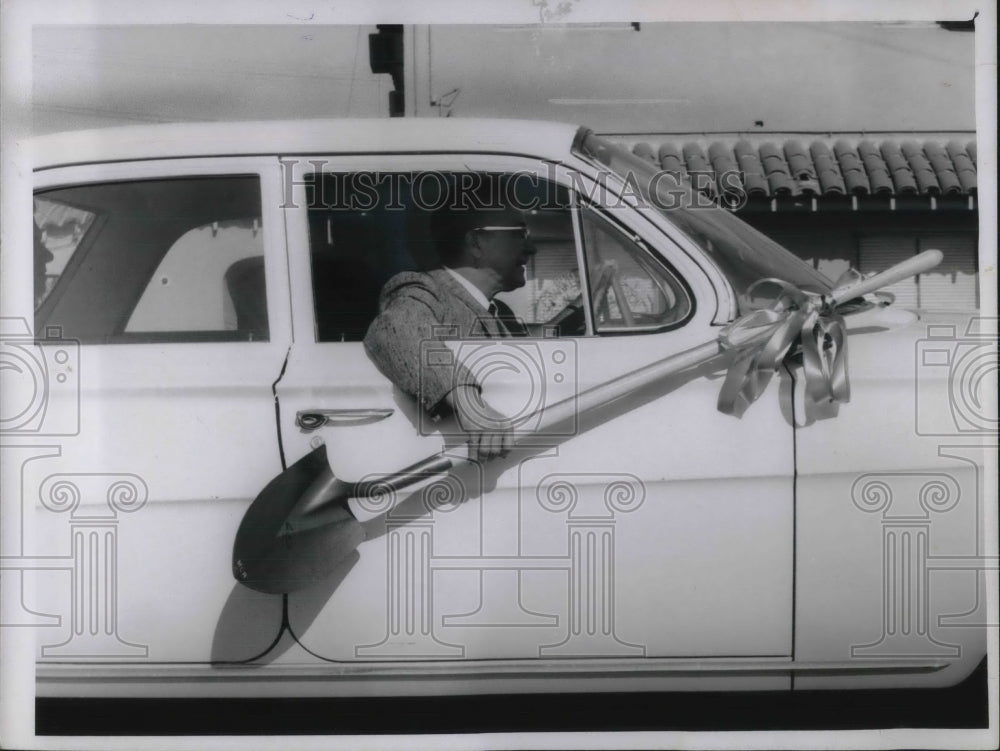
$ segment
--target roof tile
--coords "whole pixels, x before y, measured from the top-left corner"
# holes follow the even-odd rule
[[[686,174],[686,169],[681,152],[674,143],[663,143],[658,150],[658,155],[661,168],[666,171],[678,177],[684,177]]]
[[[788,167],[782,154],[773,143],[765,143],[758,149],[771,192],[772,196],[798,195],[798,188],[792,181]]]
[[[821,194],[826,195],[843,195],[846,191],[844,180],[828,145],[821,141],[816,140],[810,146],[810,155],[817,171]]]
[[[654,163],[658,163],[651,146],[647,143],[641,142],[635,144],[632,150],[635,155],[645,159]]]
[[[881,146],[881,153],[891,175],[897,195],[915,195],[918,191],[917,183],[907,161],[902,152],[899,144],[894,141],[884,141]]]
[[[947,142],[886,139],[877,145],[867,138],[855,144],[847,137],[832,142],[816,138],[806,149],[800,141],[791,139],[779,144],[768,142],[755,146],[746,137],[735,142],[719,139],[710,144],[707,157],[701,141],[687,140],[681,145],[674,141],[666,141],[659,144],[637,143],[632,147],[635,154],[678,176],[692,173],[698,189],[711,196],[732,194],[734,185],[728,173],[737,172],[748,195],[752,197],[870,195],[975,195],[977,191],[976,145],[955,140]]]
[[[784,152],[789,165],[790,171],[794,178],[798,183],[799,188],[802,193],[808,195],[817,195],[821,192],[810,155],[798,141],[790,140],[785,143]]]
[[[892,194],[894,189],[890,176],[889,169],[882,155],[872,142],[866,140],[859,143],[858,151],[869,178],[873,193],[878,194]]]
[[[720,141],[716,141],[709,147],[709,158],[716,176],[717,186],[720,193],[730,199],[738,199],[742,181],[738,177],[738,169],[733,150]]]
[[[844,140],[838,140],[834,146],[834,152],[837,157],[847,188],[852,195],[868,195],[871,191],[869,180],[862,161],[856,149]]]
[[[968,153],[966,149],[956,139],[948,143],[946,147],[949,156],[950,156],[963,190],[971,194],[977,193],[977,185],[976,168],[973,160]]]
[[[697,175],[693,180],[696,189],[710,196],[716,195],[714,174],[701,146],[695,142],[684,143],[683,154],[688,172]],[[708,180],[699,177],[701,175],[708,176]]]
[[[963,193],[963,187],[959,179],[952,161],[944,146],[939,143],[928,141],[924,143],[924,151],[930,166],[937,178],[941,191],[945,195],[957,195]]]
[[[747,140],[740,140],[735,146],[735,153],[739,167],[744,177],[744,187],[750,197],[767,197],[769,193],[769,187],[758,153]]]
[[[900,148],[916,181],[918,187],[921,194],[932,195],[941,195],[941,185],[922,147],[912,140],[908,140],[903,142]]]

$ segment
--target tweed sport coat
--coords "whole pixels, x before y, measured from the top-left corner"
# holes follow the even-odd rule
[[[380,294],[378,315],[369,327],[364,340],[366,351],[382,373],[403,391],[416,398],[426,410],[434,411],[447,394],[460,384],[480,388],[471,373],[463,366],[454,364],[443,347],[434,349],[444,357],[427,356],[433,345],[421,347],[421,342],[488,337],[502,337],[510,335],[499,321],[487,312],[446,269],[435,269],[425,272],[403,272],[391,278],[384,286]]]

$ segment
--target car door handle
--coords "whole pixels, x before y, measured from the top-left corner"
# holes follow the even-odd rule
[[[356,408],[352,409],[310,409],[297,412],[295,424],[307,433],[328,425],[339,426],[353,426],[373,423],[387,418],[393,414],[395,410],[391,408]]]

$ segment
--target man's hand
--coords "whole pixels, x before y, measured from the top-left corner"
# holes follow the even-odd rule
[[[507,456],[513,445],[513,428],[510,420],[485,402],[476,388],[466,385],[461,385],[454,389],[445,397],[445,401],[454,411],[459,425],[469,436],[469,460],[482,460]]]

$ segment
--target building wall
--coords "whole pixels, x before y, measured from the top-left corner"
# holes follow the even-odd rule
[[[741,217],[835,280],[851,266],[864,273],[880,271],[908,257],[934,247],[945,253],[942,264],[930,272],[898,283],[889,288],[901,305],[926,310],[951,311],[971,311],[979,308],[978,271],[978,211],[967,211],[934,216],[926,212],[874,212],[870,214],[830,214],[815,216],[801,216],[760,213],[744,213]]]
[[[567,25],[415,26],[409,42],[413,95],[410,114],[433,116],[538,118],[586,124],[597,132],[623,134],[811,131],[815,132],[974,131],[974,34],[948,31],[933,23],[759,23],[667,23]]]

